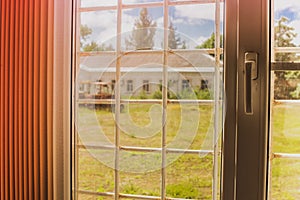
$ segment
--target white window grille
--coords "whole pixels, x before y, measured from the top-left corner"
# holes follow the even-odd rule
[[[220,6],[221,0],[201,0],[197,1],[193,0],[179,1],[175,1],[165,0],[157,2],[125,4],[118,0],[117,5],[113,5],[90,7],[81,7],[78,9],[79,13],[88,12],[112,10],[116,11],[117,15],[117,33],[116,48],[115,52],[103,52],[104,53],[115,55],[116,60],[114,92],[114,99],[111,100],[115,106],[114,112],[115,114],[115,129],[114,146],[85,145],[78,143],[76,144],[77,150],[82,148],[89,149],[95,149],[114,150],[114,192],[103,192],[84,190],[76,188],[76,193],[108,197],[112,197],[116,200],[123,198],[150,199],[177,199],[166,196],[167,154],[178,154],[182,153],[189,154],[208,154],[213,156],[212,189],[212,200],[218,199],[219,187],[219,159],[220,151],[218,142],[214,142],[212,150],[175,149],[167,147],[167,128],[164,123],[167,119],[167,108],[169,103],[191,103],[208,104],[213,105],[214,118],[213,135],[213,141],[218,141],[218,135],[221,129],[220,124],[221,111],[220,104],[220,98],[221,65],[220,56],[222,53],[220,46],[220,37],[221,33],[220,28],[220,15],[221,11]],[[168,42],[169,10],[171,6],[184,5],[206,4],[213,3],[215,8],[215,30],[216,40],[214,49],[182,50],[180,51],[193,51],[210,53],[215,55],[214,82],[214,100],[190,100],[168,99],[168,88],[163,86],[168,86],[168,58],[171,53],[177,50],[168,49]],[[124,10],[136,8],[152,8],[155,7],[162,7],[163,11],[163,49],[159,52],[162,56],[162,75],[161,86],[162,99],[158,100],[153,99],[145,100],[121,100],[121,90],[122,82],[121,77],[122,55],[128,55],[132,52],[124,52],[121,47],[122,43],[121,35],[122,31],[122,14]],[[118,125],[120,121],[121,105],[126,102],[133,103],[149,103],[158,102],[162,104],[162,121],[161,148],[155,148],[128,146],[122,146],[120,143],[120,137],[121,131]],[[152,152],[157,152],[161,154],[161,192],[160,196],[133,195],[120,193],[120,173],[119,169],[120,159],[120,153],[123,151]],[[127,80],[126,85],[127,92],[132,92],[134,89],[132,80]],[[107,100],[98,99],[91,102],[96,103],[107,103]],[[190,84],[188,80],[182,83],[182,88],[187,88]],[[95,52],[89,53],[85,52],[84,55],[90,55],[101,54],[102,52]],[[143,82],[147,85],[143,89],[150,91],[148,82]],[[79,99],[77,103],[87,103]],[[154,50],[147,53],[157,53]],[[139,53],[138,51],[133,53]],[[75,187],[79,185],[77,183]]]

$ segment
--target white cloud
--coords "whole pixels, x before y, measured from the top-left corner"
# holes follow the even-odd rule
[[[297,37],[295,38],[293,42],[297,45],[300,45],[300,20],[295,20],[291,22],[290,25],[291,26],[295,28],[295,32],[297,33]]]
[[[298,17],[300,17],[300,13],[299,15],[300,9],[300,1],[298,0],[275,0],[274,3],[274,8],[275,12],[289,8],[296,13],[297,11],[298,13]]]
[[[201,37],[197,38],[196,42],[198,43],[196,44],[201,44],[209,38],[210,37],[199,36]]]
[[[189,19],[189,23],[193,22],[197,20],[215,20],[215,4],[204,4],[200,5],[192,5],[176,6],[175,9],[176,18],[185,17]],[[221,12],[221,16],[220,17],[222,22],[223,20],[223,5],[222,3],[220,8]]]
[[[102,43],[107,41],[108,40],[112,40],[117,34],[117,16],[115,11],[104,11],[100,12],[89,12],[82,15],[81,19],[81,23],[84,24],[93,29],[93,33],[90,39],[99,42],[97,43]],[[130,15],[124,14],[123,13],[122,22],[122,32],[127,32],[132,30],[133,25],[134,21],[134,17]]]
[[[116,25],[117,17],[116,12],[114,11],[104,11],[100,12],[91,12],[83,13],[81,16],[81,23],[83,24],[87,24],[90,28],[97,27],[104,28],[110,26],[108,25],[113,26],[115,23]]]
[[[295,38],[293,42],[297,45],[300,45],[300,1],[298,0],[275,0],[274,3],[274,13],[279,12],[286,9],[290,9],[290,11],[296,13],[295,18],[290,20],[289,26],[294,27],[295,29],[295,33],[297,33],[297,37]]]
[[[96,0],[81,0],[81,5],[82,7],[86,7],[101,6],[99,5],[103,6],[106,6],[117,5],[117,0],[100,0],[102,1]]]
[[[99,43],[106,43],[109,39],[109,43],[115,44],[114,39],[117,33],[116,29],[117,27],[117,15],[116,11],[99,11],[97,12],[87,12],[81,14],[81,23],[87,25],[93,29],[93,33],[90,38],[90,40],[93,40]],[[215,20],[215,4],[207,4],[203,5],[198,5],[176,6],[175,9],[175,19],[172,19],[172,22],[178,26],[186,23],[193,24],[197,23],[199,25],[204,19],[211,20]],[[136,16],[130,15],[123,11],[122,20],[122,33],[128,34],[131,32]],[[196,40],[192,42],[190,41],[186,44],[193,46],[195,43],[200,44],[207,38],[201,37],[192,39]],[[157,38],[156,36],[157,45],[160,46],[161,40],[162,35],[161,30],[157,30]],[[163,27],[163,16],[155,20],[157,23],[157,27]],[[106,0],[100,3],[114,4],[115,1]],[[136,2],[142,0],[126,0],[126,2]],[[85,2],[94,2],[95,5],[96,0],[89,0]],[[221,10],[223,10],[223,6],[221,6]],[[184,20],[188,18],[188,22]],[[98,5],[100,1],[98,0]]]

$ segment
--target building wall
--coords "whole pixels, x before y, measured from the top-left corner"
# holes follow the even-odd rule
[[[144,81],[149,81],[149,91],[145,93],[151,94],[160,89],[161,86],[162,74],[161,72],[129,72],[127,73],[121,73],[121,79],[120,83],[121,89],[121,94],[126,96],[129,95],[139,95],[143,90]],[[195,72],[185,72],[179,73],[173,72],[169,72],[168,76],[169,82],[168,80],[169,88],[172,92],[177,93],[181,92],[183,88],[182,83],[183,85],[183,80],[188,80],[190,87],[194,88],[201,88],[202,80],[206,80],[208,84],[208,88],[213,88],[214,74],[210,72],[205,72],[201,73]],[[99,81],[110,83],[115,79],[115,73],[113,72],[98,73],[94,73],[82,71],[78,79],[78,83],[90,81],[92,82]],[[133,86],[132,91],[128,91],[128,81],[132,81]],[[90,89],[91,94],[97,92],[92,86]],[[89,87],[85,86],[81,86],[80,88],[84,88],[84,90],[88,90]],[[109,87],[113,87],[112,85]]]

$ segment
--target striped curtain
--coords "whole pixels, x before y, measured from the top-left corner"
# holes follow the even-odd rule
[[[55,128],[54,123],[60,123],[55,121],[54,115],[55,104],[63,104],[56,101],[55,94],[54,74],[62,72],[55,71],[54,60],[55,53],[54,48],[55,44],[54,35],[55,18],[54,15],[55,7],[54,0],[0,0],[0,59],[1,63],[0,74],[0,200],[30,199],[57,199],[54,195],[61,192],[62,189],[57,189],[56,178],[56,171],[62,170],[63,164],[56,162],[55,148],[54,144],[58,134],[62,134],[62,130],[58,130],[55,137],[53,133]],[[57,154],[61,154],[64,152],[58,152]]]

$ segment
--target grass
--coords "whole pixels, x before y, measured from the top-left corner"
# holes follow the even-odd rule
[[[289,153],[300,153],[300,121],[298,116],[300,112],[300,108],[298,105],[278,104],[274,106],[273,110],[272,131],[272,152]],[[272,159],[271,168],[271,199],[276,200],[293,200],[300,199],[300,160],[280,158]]]
[[[166,180],[167,186],[166,188],[167,196],[171,197],[191,199],[211,199],[212,177],[212,155],[203,156],[182,154],[175,158],[173,154],[168,154],[168,163]],[[168,132],[167,139],[169,146],[177,148],[181,148],[200,149],[205,141],[206,135],[210,130],[212,114],[212,107],[207,105],[205,106],[183,106],[172,104],[168,108],[168,119],[166,123]],[[121,161],[120,166],[121,170],[120,177],[120,193],[137,194],[160,196],[160,162],[161,158],[159,153],[153,153],[149,154],[133,152],[121,154]],[[161,114],[159,105],[144,105],[132,104],[126,106],[125,112],[121,113],[121,145],[151,147],[160,147],[161,139],[160,124],[156,127],[155,120],[160,121],[159,115]],[[113,192],[114,184],[113,155],[113,151],[107,150],[103,151],[97,150],[90,150],[80,149],[78,159],[78,177],[79,189],[102,192]],[[273,110],[272,131],[273,129],[272,142],[272,152],[295,153],[300,153],[300,120],[297,120],[300,108],[295,106],[283,105],[279,104],[274,106]],[[271,180],[271,199],[278,200],[286,199],[287,200],[300,199],[300,162],[293,159],[275,159],[272,161]],[[80,118],[81,123],[78,128],[81,141],[85,144],[103,144],[103,141],[114,144],[114,115],[110,112],[103,110],[97,110],[95,114],[90,118],[91,111],[83,108],[80,111]],[[79,199],[113,199],[110,197],[79,196]],[[193,124],[198,120],[197,127]],[[156,129],[150,129],[150,125]],[[133,125],[136,129],[130,129]]]

